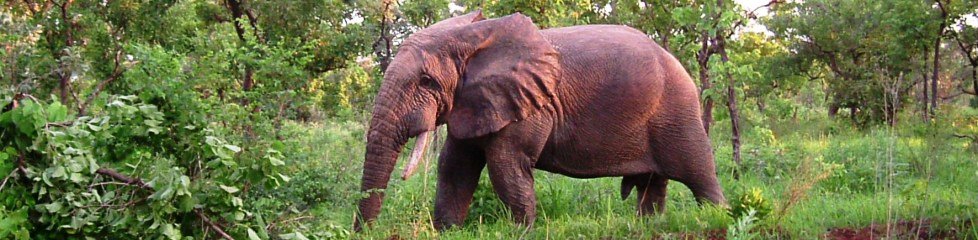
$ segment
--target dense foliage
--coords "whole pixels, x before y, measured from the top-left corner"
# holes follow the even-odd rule
[[[762,6],[743,6],[733,1],[590,0],[586,1],[515,0],[376,0],[275,1],[261,0],[23,0],[0,0],[0,231],[0,239],[202,239],[215,238],[280,239],[386,238],[390,237],[505,238],[530,237],[595,238],[620,235],[625,238],[682,237],[723,228],[728,238],[747,239],[763,234],[791,238],[821,236],[828,227],[854,227],[905,220],[933,222],[932,229],[956,229],[953,236],[978,237],[975,227],[978,187],[978,63],[978,2],[970,0],[901,1],[816,0],[774,1]],[[536,175],[543,223],[528,233],[504,220],[508,215],[484,181],[476,195],[468,228],[438,234],[431,226],[434,172],[407,182],[393,181],[377,230],[357,235],[351,231],[364,149],[364,128],[374,94],[399,44],[412,33],[437,21],[478,8],[489,18],[522,12],[543,28],[585,24],[623,24],[639,29],[677,56],[701,87],[704,118],[711,135],[731,209],[697,208],[688,193],[673,185],[668,206],[676,211],[652,218],[634,217],[632,203],[618,203],[616,179],[574,180],[551,174]]]

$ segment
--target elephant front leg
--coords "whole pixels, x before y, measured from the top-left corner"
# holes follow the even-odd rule
[[[536,216],[536,199],[531,167],[525,165],[526,158],[511,158],[500,156],[501,159],[490,160],[489,167],[489,173],[493,188],[498,196],[511,211],[514,221],[525,226],[532,226]]]
[[[449,137],[439,159],[438,172],[438,179],[435,204],[435,227],[441,231],[453,226],[458,226],[462,224],[467,216],[473,196],[483,169],[486,164],[484,154],[479,150],[458,142]]]
[[[491,182],[496,193],[504,203],[511,210],[514,221],[528,227],[532,226],[536,216],[536,208],[537,202],[534,189],[534,180],[531,172],[544,147],[553,125],[548,114],[538,114],[524,121],[513,123],[503,129],[485,143],[486,158]]]

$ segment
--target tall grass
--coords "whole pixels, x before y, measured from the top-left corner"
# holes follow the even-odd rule
[[[726,142],[728,130],[719,125],[712,130],[719,175],[728,199],[733,199],[753,188],[760,189],[762,196],[775,206],[770,216],[754,220],[753,230],[763,238],[822,238],[832,228],[860,228],[872,225],[912,221],[927,223],[931,231],[952,231],[960,238],[978,238],[976,226],[970,223],[978,214],[978,159],[968,140],[953,137],[954,126],[941,126],[949,121],[939,120],[929,124],[906,121],[894,128],[874,127],[858,129],[846,121],[821,118],[793,121],[766,121],[744,128],[744,164],[740,180],[734,180],[731,174],[734,168]],[[281,188],[281,194],[295,200],[295,216],[308,216],[300,223],[304,228],[323,232],[319,238],[344,237],[369,238],[436,238],[447,239],[496,238],[568,239],[698,238],[721,235],[738,222],[729,216],[726,209],[698,205],[687,188],[678,182],[670,183],[666,214],[647,217],[636,216],[635,195],[625,200],[619,199],[619,178],[577,179],[535,170],[539,217],[531,230],[509,222],[509,213],[493,193],[486,174],[482,177],[469,218],[463,227],[443,232],[435,231],[432,225],[436,153],[429,156],[429,162],[412,180],[402,181],[395,175],[388,190],[380,217],[371,229],[359,234],[349,232],[356,207],[363,156],[363,122],[328,121],[321,124],[287,123],[290,140],[301,144],[292,153],[293,181]]]

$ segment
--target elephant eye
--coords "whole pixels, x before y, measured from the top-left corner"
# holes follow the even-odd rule
[[[429,75],[425,73],[421,73],[421,79],[420,86],[421,86],[432,89],[439,89],[440,87],[437,81],[436,81]]]

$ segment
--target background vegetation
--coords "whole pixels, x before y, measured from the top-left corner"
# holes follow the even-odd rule
[[[0,215],[0,239],[192,239],[479,238],[755,238],[829,238],[855,236],[978,238],[978,97],[978,3],[971,0],[832,0],[776,1],[748,8],[731,1],[596,0],[572,1],[518,0],[377,0],[270,1],[262,0],[0,0]],[[634,199],[618,200],[618,179],[575,179],[536,171],[541,216],[532,230],[513,225],[486,181],[481,185],[466,227],[445,232],[434,231],[431,222],[435,177],[429,165],[411,181],[393,180],[379,222],[364,233],[351,233],[362,163],[365,126],[373,94],[400,42],[412,33],[439,20],[478,8],[491,18],[522,11],[543,28],[585,24],[624,24],[640,29],[676,55],[701,87],[704,115],[715,148],[721,180],[733,208],[698,207],[682,184],[671,184],[667,213],[651,217],[635,217]]]

